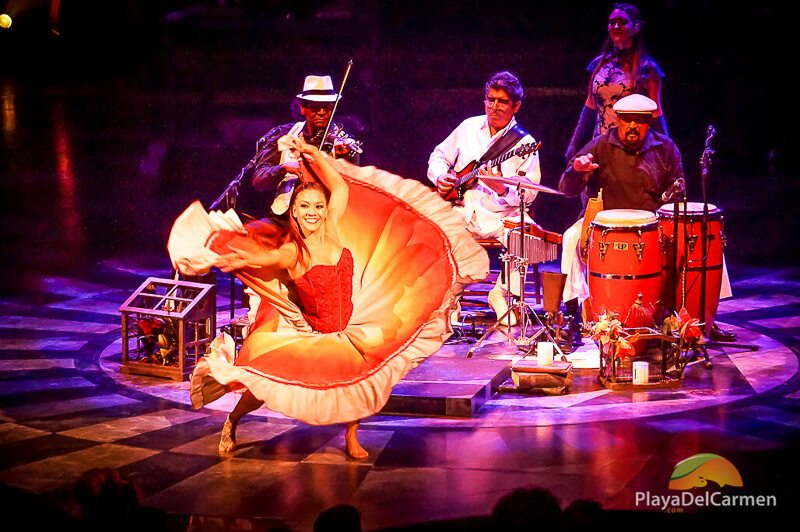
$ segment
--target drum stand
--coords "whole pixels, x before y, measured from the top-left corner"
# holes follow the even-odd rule
[[[525,351],[525,356],[531,353],[538,338],[544,336],[552,343],[559,356],[565,355],[552,336],[549,329],[526,302],[526,283],[529,258],[508,253],[504,253],[500,257],[504,264],[501,276],[504,272],[507,286],[506,295],[508,310],[496,320],[467,352],[466,358],[472,358],[475,352],[483,343],[485,339],[495,331],[499,331],[506,336],[508,346],[516,344],[518,348]],[[519,240],[517,248],[524,256],[525,230],[525,216],[529,203],[524,200],[524,192],[518,184],[517,189],[520,200],[520,231],[509,231],[509,248],[514,248],[510,244],[516,233]],[[515,269],[520,275],[520,291],[519,300],[515,302],[511,289],[511,274]],[[510,333],[511,312],[517,311],[519,317],[520,337],[514,338]],[[528,336],[528,328],[533,326],[534,320],[539,328],[532,336]],[[532,321],[529,316],[533,317]]]
[[[687,297],[686,276],[690,264],[689,253],[689,219],[687,210],[688,206],[685,193],[675,195],[673,202],[673,224],[672,247],[672,257],[667,289],[668,299],[668,306],[674,311],[685,306]],[[700,320],[704,322],[705,308],[705,295],[706,276],[705,267],[708,250],[706,246],[705,237],[702,237],[701,243],[704,253],[702,261],[703,267],[701,273],[702,278],[701,285]],[[701,344],[692,349],[693,356],[690,361],[695,359],[698,355],[702,354],[705,369],[712,369],[713,365],[709,358],[706,346]],[[683,260],[679,266],[678,262],[678,245],[679,227],[682,223],[683,234]],[[706,201],[702,232],[706,234],[707,212],[707,203]],[[676,286],[681,286],[681,302],[677,301]],[[681,223],[679,215],[681,202],[685,208]],[[681,355],[676,352],[676,357]]]

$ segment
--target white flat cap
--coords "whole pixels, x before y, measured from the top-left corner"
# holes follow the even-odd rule
[[[652,113],[657,110],[658,106],[656,102],[645,96],[638,94],[633,94],[620,99],[613,106],[614,111],[618,113]]]

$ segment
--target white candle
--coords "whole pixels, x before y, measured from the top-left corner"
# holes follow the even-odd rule
[[[536,347],[537,351],[537,364],[541,366],[546,366],[553,365],[554,353],[554,346],[552,342],[538,342]]]
[[[649,363],[646,361],[636,361],[632,363],[633,369],[633,384],[640,385],[644,385],[648,384],[649,378]]]

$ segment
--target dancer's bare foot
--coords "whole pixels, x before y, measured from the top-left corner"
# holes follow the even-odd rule
[[[347,454],[354,459],[362,459],[368,457],[368,452],[362,447],[357,438],[358,421],[347,425],[345,437]]]
[[[235,431],[236,427],[230,419],[230,417],[227,417],[223,426],[221,433],[220,441],[218,447],[219,452],[224,453],[228,453],[233,452],[236,448],[236,444]]]

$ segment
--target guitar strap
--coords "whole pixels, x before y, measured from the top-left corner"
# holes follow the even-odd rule
[[[510,149],[521,139],[529,133],[518,123],[511,128],[509,128],[503,136],[493,143],[478,161],[479,164],[482,164],[498,157],[504,154]]]
[[[477,160],[470,163],[464,167],[459,173],[464,172],[463,176],[468,170],[470,174],[475,171],[474,169],[490,161],[499,157],[507,152],[521,139],[528,134],[519,124],[516,124],[510,128],[488,148],[486,152]],[[459,201],[461,199],[463,181],[456,189]],[[448,196],[447,199],[452,199]]]

